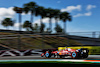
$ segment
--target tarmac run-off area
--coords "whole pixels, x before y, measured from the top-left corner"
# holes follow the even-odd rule
[[[10,57],[12,56],[6,57],[0,57],[0,63],[3,62],[14,62],[18,61],[16,62],[27,61],[25,62],[31,61],[36,62],[34,61],[38,62],[42,61],[40,62],[45,61],[52,61],[63,62],[61,61],[66,62],[87,62],[96,63],[100,63],[100,55],[89,55],[89,57],[85,59],[72,59],[68,57],[62,59],[60,58],[56,59],[58,58],[42,58],[42,57],[38,55],[39,56],[33,55],[35,56],[20,56]]]

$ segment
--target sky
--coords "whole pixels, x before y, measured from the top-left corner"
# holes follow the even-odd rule
[[[100,31],[100,0],[0,0],[0,29],[7,29],[1,25],[1,23],[4,18],[11,18],[16,21],[16,22],[13,28],[11,27],[8,29],[14,30],[18,30],[18,14],[17,14],[12,10],[14,6],[23,7],[23,4],[27,3],[32,2],[32,1],[37,3],[38,5],[43,6],[46,8],[50,8],[49,7],[54,9],[58,9],[62,12],[67,11],[65,12],[69,12],[72,17],[72,21],[71,22],[67,21],[67,32],[87,32],[96,31]],[[27,14],[27,15],[23,13],[22,14],[22,25],[26,20],[30,20],[30,13]],[[38,23],[39,25],[40,21],[40,16],[36,17],[34,17],[34,21],[33,24],[36,23]],[[46,29],[47,28],[49,24],[48,23],[49,19],[48,18],[44,18],[46,19],[43,19],[43,21],[46,25]],[[55,21],[53,18],[52,21],[53,29],[55,26]],[[59,21],[59,23],[63,29],[63,22],[61,21]],[[24,28],[23,30],[25,30]],[[53,32],[55,32],[54,30]]]

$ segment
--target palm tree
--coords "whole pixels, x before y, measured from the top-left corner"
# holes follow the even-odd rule
[[[27,31],[30,31],[30,27],[31,23],[29,21],[25,21],[23,25],[23,28],[26,28]]]
[[[47,13],[45,8],[41,6],[38,6],[37,10],[36,8],[36,16],[41,16],[40,22],[41,26],[40,29],[40,33],[43,33],[43,29],[45,26],[42,21],[42,19],[46,17],[46,13]]]
[[[23,11],[23,9],[19,7],[16,7],[16,5],[13,9],[15,12],[19,14],[19,25],[20,23],[19,27],[19,31],[21,31],[21,14]]]
[[[54,9],[50,8],[49,8],[45,10],[47,11],[46,17],[49,17],[49,29],[51,33],[52,31],[52,24],[51,20],[54,16],[55,15],[54,12],[55,14]]]
[[[35,14],[37,6],[38,7],[36,3],[34,2],[30,2],[23,5],[23,8],[24,6],[23,10],[26,14],[30,12],[31,12],[31,16],[30,20],[31,24],[33,21],[33,17]]]
[[[44,32],[45,24],[42,23],[40,27],[40,33],[43,33]]]
[[[57,24],[57,26],[55,28],[56,33],[62,33],[63,30],[59,24]]]
[[[14,25],[14,21],[11,20],[11,18],[5,18],[2,22],[1,24],[5,27],[6,27],[6,30],[9,26],[13,26]]]
[[[40,28],[38,24],[36,22],[34,25],[34,29],[35,33],[39,33],[40,29],[38,28]]]
[[[60,10],[56,9],[54,11],[55,16],[54,14],[55,22],[56,28],[58,24],[58,20],[60,17],[60,12],[61,14]]]
[[[67,19],[69,21],[73,20],[72,19],[70,14],[66,12],[62,12],[60,15],[60,19],[64,22],[64,31],[63,31],[65,34],[67,29],[66,28],[66,23]]]

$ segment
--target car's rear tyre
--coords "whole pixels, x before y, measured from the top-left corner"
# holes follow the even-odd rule
[[[83,54],[83,58],[87,58],[88,56],[88,54]]]
[[[81,48],[79,53],[78,54],[78,58],[87,58],[88,56],[88,52],[90,51],[86,48]]]
[[[59,56],[56,52],[54,55],[54,58],[60,58],[57,56]]]

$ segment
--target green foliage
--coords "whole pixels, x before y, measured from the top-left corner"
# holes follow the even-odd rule
[[[17,13],[19,13],[16,11],[20,11],[20,10],[27,14],[28,13],[30,12],[31,14],[30,20],[31,18],[30,22],[33,23],[33,16],[40,16],[41,18],[41,19],[40,23],[43,24],[42,19],[44,18],[48,18],[46,17],[50,18],[49,21],[49,29],[48,27],[47,32],[51,33],[52,31],[52,18],[55,18],[56,22],[54,23],[56,23],[56,27],[60,28],[60,26],[57,26],[58,22],[58,19],[62,20],[64,22],[68,21],[66,20],[71,21],[72,19],[71,15],[67,12],[62,12],[58,9],[48,8],[46,8],[42,6],[37,5],[35,2],[28,2],[30,3],[25,3],[23,6],[23,8],[16,7],[15,6],[13,10]],[[45,26],[40,27],[40,32],[43,32],[43,28]],[[63,31],[66,32],[65,29],[66,31],[66,24],[64,24],[64,28]],[[31,30],[32,28],[32,32],[34,30],[32,24],[30,28]],[[60,31],[61,33],[61,28]],[[56,28],[56,30],[57,30],[57,29]],[[34,33],[35,33],[35,32],[34,31]]]
[[[51,8],[46,9],[47,11],[46,17],[53,18],[55,14],[54,10],[55,12],[55,10]]]
[[[60,19],[64,22],[68,21],[66,20],[71,21],[72,20],[71,15],[67,12],[61,12],[60,17]]]
[[[11,20],[11,18],[5,18],[2,22],[1,24],[5,27],[8,28],[6,27],[13,26],[14,25],[14,21]]]
[[[47,28],[45,32],[46,33],[51,33],[51,32],[50,28]]]
[[[24,12],[27,13],[28,13],[30,10],[31,14],[35,13],[35,10],[37,6],[38,5],[34,2],[31,2],[27,3],[23,5],[24,9]],[[26,9],[27,7],[28,9],[29,10]]]
[[[60,27],[61,26],[57,24],[57,26],[55,28],[56,33],[60,33],[64,30]]]
[[[36,23],[35,22],[33,29],[34,27],[34,32],[37,33],[41,32],[40,31],[40,28],[39,30],[40,26]]]
[[[27,31],[30,31],[31,23],[29,21],[25,21],[23,25],[23,28],[26,28]]]
[[[34,2],[30,2],[23,5],[23,12],[27,13],[26,14],[30,12],[31,12],[31,15],[30,20],[31,18],[30,22],[33,23],[33,16],[34,16],[36,12],[36,8],[39,6]],[[32,27],[31,26],[31,28],[32,28]]]
[[[42,20],[45,16],[46,18],[46,15],[47,13],[45,8],[41,6],[38,6],[36,9],[35,15],[37,16],[41,16]]]
[[[64,23],[63,28],[64,26],[64,33],[66,33],[66,22],[67,20],[70,21],[72,20],[71,15],[67,12],[61,12],[60,17],[60,21],[61,19]]]
[[[22,13],[23,12],[23,8],[17,7],[16,6],[12,9],[17,13]]]
[[[23,25],[23,29],[24,28],[30,27],[30,22],[29,21],[25,21]]]
[[[42,23],[40,27],[40,33],[43,33],[44,32],[45,24]]]

